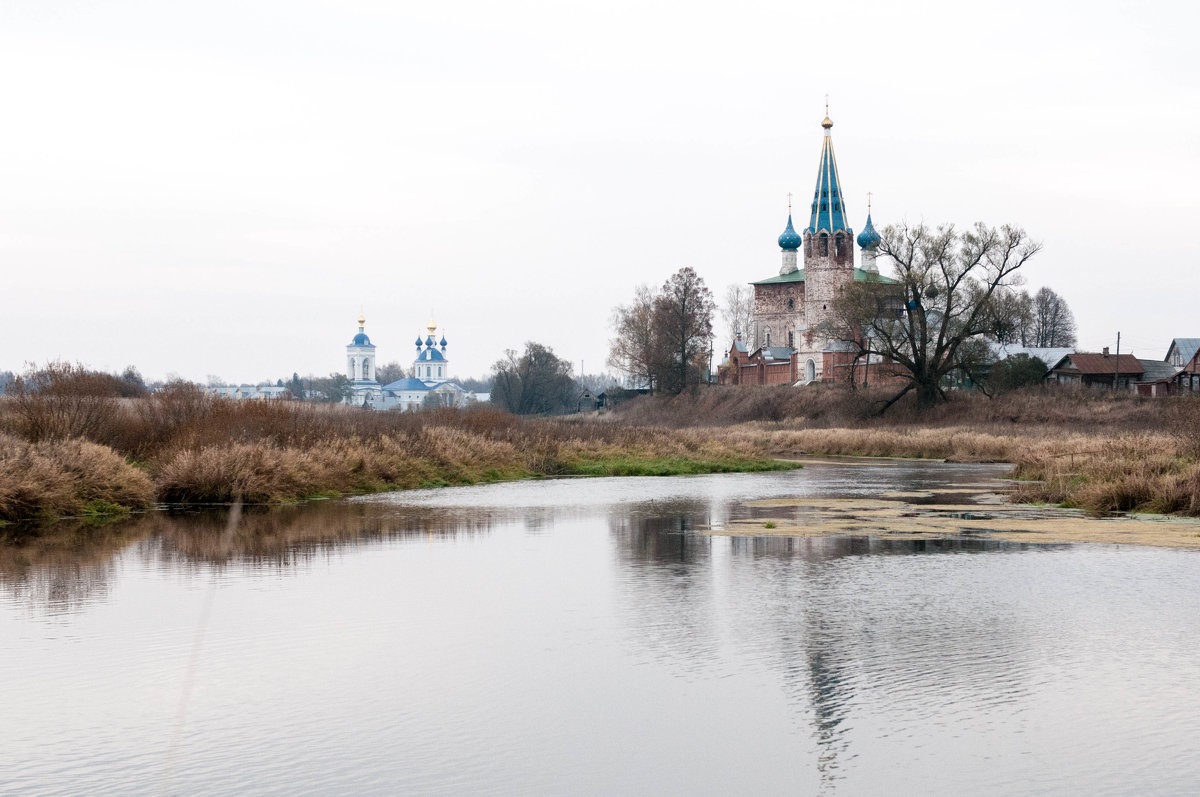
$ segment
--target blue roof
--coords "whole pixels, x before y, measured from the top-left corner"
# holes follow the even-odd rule
[[[882,240],[880,236],[873,226],[870,212],[865,226],[857,238],[857,242],[860,247],[864,249],[876,248]]]
[[[368,336],[364,332],[360,332],[353,338],[351,346],[373,346],[370,341]]]
[[[411,378],[404,378],[389,384],[383,387],[384,390],[395,391],[425,391],[431,389],[426,383],[419,379]]]
[[[822,229],[831,232],[850,229],[847,214],[841,193],[840,182],[829,129],[826,128],[810,220],[809,231],[815,233]]]
[[[789,251],[794,251],[798,249],[802,243],[802,239],[794,229],[791,214],[789,213],[786,229],[778,238],[778,243],[782,250]]]
[[[445,361],[446,359],[443,353],[433,348],[426,348],[417,357],[417,361]]]

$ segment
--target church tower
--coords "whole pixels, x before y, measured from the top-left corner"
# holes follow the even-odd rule
[[[427,334],[423,341],[419,335],[416,341],[416,357],[414,361],[414,376],[428,386],[432,386],[449,380],[449,361],[446,351],[448,343],[443,334],[439,343],[435,337],[437,326],[432,318],[426,328]]]
[[[827,112],[822,124],[825,132],[809,226],[804,230],[804,293],[805,325],[810,347],[817,350],[824,349],[823,342],[828,336],[827,327],[832,314],[831,304],[841,286],[853,278],[853,232],[849,225],[832,144],[831,131],[833,124]]]
[[[350,393],[344,401],[354,406],[374,408],[382,397],[381,387],[376,380],[376,358],[375,347],[365,333],[365,315],[358,316],[358,332],[346,348],[347,356],[347,376],[350,381]]]
[[[351,382],[374,381],[375,375],[375,347],[365,333],[365,316],[360,314],[358,318],[358,332],[346,348],[347,354],[347,376]]]

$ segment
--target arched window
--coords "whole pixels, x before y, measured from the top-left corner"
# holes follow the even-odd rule
[[[816,372],[815,369],[815,361],[812,359],[808,359],[805,368],[805,383],[815,381]]]
[[[362,370],[363,380],[370,380],[370,368],[368,359],[364,359],[362,365]]]
[[[837,257],[841,257],[843,253],[844,236],[840,233],[835,236],[835,254]]]
[[[353,380],[357,378],[357,372],[358,365],[357,360],[352,358],[350,361],[350,378]]]
[[[427,378],[431,378],[431,374],[432,370],[431,366],[427,366],[426,369],[426,376]]]
[[[443,374],[442,373],[442,366],[438,366],[438,377],[441,378]]]
[[[828,234],[822,233],[819,240],[819,254],[823,256],[827,256],[829,252],[828,242]]]

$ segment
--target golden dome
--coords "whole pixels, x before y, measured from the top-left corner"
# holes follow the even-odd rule
[[[363,326],[365,323],[365,315],[364,315],[360,313],[360,314],[357,320],[359,325],[359,326]]]
[[[826,129],[832,129],[833,123],[828,114],[824,119],[821,126]]]
[[[432,318],[427,325],[427,329],[430,336],[432,336],[437,328],[435,321]]]

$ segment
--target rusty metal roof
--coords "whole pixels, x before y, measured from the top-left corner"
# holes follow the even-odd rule
[[[1143,366],[1135,356],[1127,354],[1115,355],[1107,355],[1100,353],[1082,353],[1076,352],[1065,357],[1055,366],[1053,370],[1075,370],[1083,374],[1094,374],[1103,375],[1118,372],[1125,375],[1141,375],[1144,371]]]

